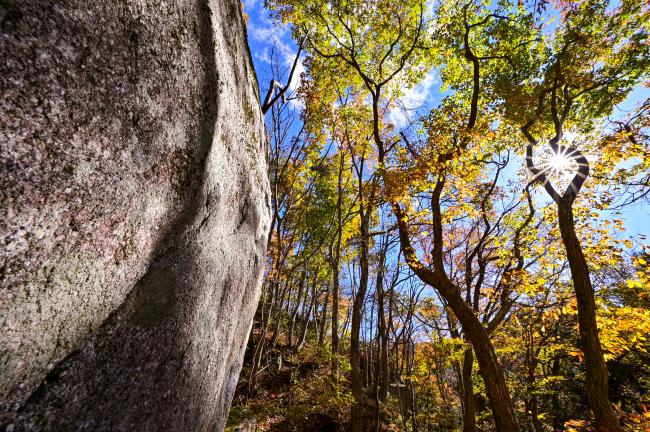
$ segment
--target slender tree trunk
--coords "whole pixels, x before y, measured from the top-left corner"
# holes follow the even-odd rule
[[[391,284],[388,293],[388,315],[386,324],[385,329],[385,335],[387,342],[390,342],[391,329],[393,329],[393,312],[395,309],[395,284]],[[385,358],[387,375],[386,373],[386,390],[388,394],[390,388],[391,378],[395,376],[394,371],[391,371],[391,354],[392,350],[389,343],[387,343],[386,348],[386,354]]]
[[[563,414],[565,412],[561,409],[559,397],[560,387],[556,381],[553,389],[553,393],[551,399],[551,407],[553,415],[552,425],[555,430],[562,430],[565,418]],[[553,376],[558,376],[560,373],[560,356],[555,356],[553,360],[551,372]]]
[[[382,252],[377,273],[376,286],[378,314],[377,315],[377,339],[378,343],[377,356],[377,372],[374,384],[375,410],[375,429],[379,431],[380,402],[386,402],[388,393],[388,372],[389,368],[388,359],[388,341],[385,314],[383,279],[383,275],[385,255],[384,248],[382,248]]]
[[[371,325],[370,328],[366,328],[362,329],[361,340],[365,341],[364,345],[365,357],[365,372],[366,378],[365,387],[368,388],[375,382],[375,376],[376,376],[373,359],[374,357],[374,347],[372,342],[375,337],[373,334],[373,328]],[[374,324],[375,305],[374,298],[371,304],[369,322]]]
[[[291,289],[291,281],[287,281],[284,288],[281,293],[280,297],[277,297],[277,301],[273,309],[275,310],[275,314],[272,315],[276,324],[272,336],[268,352],[272,351],[276,346],[282,327],[282,313],[284,309],[284,304]]]
[[[303,292],[305,281],[306,272],[302,270],[301,276],[298,287],[296,298],[296,302],[291,314],[291,317],[288,332],[288,346],[293,348],[294,344],[294,332],[296,320],[302,301]]]
[[[262,354],[264,345],[266,341],[266,334],[270,319],[275,298],[279,290],[279,282],[276,277],[272,282],[270,289],[270,295],[268,299],[268,311],[264,314],[264,304],[261,305],[262,309],[262,322],[260,328],[260,335],[255,345],[253,352],[252,364],[248,386],[248,394],[252,395],[256,389],[257,378],[261,365]]]
[[[389,377],[388,350],[388,334],[385,315],[384,294],[383,281],[385,260],[387,243],[384,244],[380,256],[376,282],[376,286],[378,309],[377,325],[379,346],[378,353],[378,370],[377,377],[379,385],[378,392],[378,397],[381,402],[386,402],[388,394]]]
[[[411,397],[411,428],[413,432],[418,432],[419,429],[417,421],[418,409],[415,388],[412,380],[409,376],[409,385]]]
[[[338,362],[339,340],[339,268],[338,259],[332,266],[332,310],[331,337],[332,375],[336,381],[338,375]]]
[[[454,360],[452,366],[457,379],[457,384],[455,389],[460,401],[461,409],[464,414],[465,411],[465,403],[463,386],[462,373],[462,367],[460,361]],[[445,381],[445,377],[443,375],[442,379],[443,383]]]
[[[363,310],[369,277],[369,270],[368,257],[369,247],[368,243],[370,239],[369,230],[374,198],[377,187],[377,183],[373,180],[368,184],[370,193],[366,194],[363,177],[363,167],[364,161],[363,156],[356,167],[358,178],[358,192],[360,219],[360,273],[359,288],[353,303],[351,326],[351,344],[350,353],[351,375],[351,387],[355,402],[351,409],[351,420],[352,432],[363,432],[363,395],[362,380],[359,367],[360,343],[359,339]],[[378,160],[383,163],[384,154],[383,145],[379,133],[379,119],[378,110],[379,88],[376,88],[373,94],[373,134],[378,150]]]
[[[327,317],[329,301],[329,289],[326,285],[325,292],[325,297],[320,319],[320,329],[318,341],[318,346],[323,347],[326,334],[327,324]]]
[[[389,370],[388,347],[388,335],[383,309],[384,309],[383,294],[379,310],[381,315],[379,318],[381,331],[379,338],[380,345],[379,356],[379,374],[378,378],[379,384],[379,397],[382,402],[386,402],[388,396],[389,380]]]
[[[352,309],[351,307],[346,307],[345,319],[342,324],[340,333],[343,334],[347,333],[350,326],[351,315]]]
[[[297,345],[297,349],[300,350],[304,344],[306,339],[307,334],[310,321],[310,317],[316,301],[316,286],[314,285],[312,297],[307,313],[305,315],[305,322],[300,336]]]
[[[343,172],[345,164],[345,160],[344,153],[340,153],[338,180],[337,187],[337,205],[336,209],[337,219],[337,227],[335,243],[332,249],[330,263],[332,270],[332,316],[331,339],[331,365],[332,375],[335,381],[338,379],[338,362],[339,340],[339,294],[340,258],[342,238],[343,222],[342,208],[344,188],[343,185]]]
[[[314,301],[314,305],[312,308],[312,313],[311,317],[313,325],[314,330],[315,340],[318,340],[320,336],[320,327],[318,324],[318,310],[320,307],[320,300],[317,296]],[[315,289],[314,291],[314,295],[316,295]]]
[[[558,215],[560,231],[567,255],[571,272],[577,304],[579,329],[584,354],[586,375],[586,390],[588,403],[594,414],[600,432],[620,432],[619,420],[609,399],[607,369],[599,338],[596,317],[596,306],[588,268],[581,246],[576,234],[572,208],[571,204],[563,200],[558,203]]]
[[[351,408],[352,432],[363,432],[363,380],[361,376],[359,360],[360,354],[360,336],[361,324],[363,316],[363,309],[368,283],[369,275],[368,254],[369,222],[371,210],[369,203],[367,208],[362,213],[363,216],[361,221],[360,228],[361,243],[360,246],[360,271],[359,288],[353,303],[351,329],[351,343],[350,354],[351,376],[351,387],[355,402]]]
[[[525,401],[525,409],[530,418],[531,424],[536,432],[543,432],[544,429],[538,415],[537,397],[535,393],[535,372],[538,363],[535,352],[530,345],[526,351],[525,362],[527,369],[527,390],[528,396]]]
[[[463,432],[475,432],[476,428],[476,416],[474,400],[472,371],[473,365],[473,351],[471,347],[465,349],[462,368],[463,400]]]
[[[418,432],[417,416],[417,412],[416,395],[415,388],[413,384],[413,373],[415,365],[415,344],[413,341],[413,329],[411,328],[409,335],[409,358],[407,372],[407,380],[409,392],[409,402],[411,425],[411,430],[414,432]]]
[[[380,411],[379,385],[379,377],[375,381],[373,387],[373,393],[375,405],[374,420],[374,430],[377,432],[379,431]],[[380,363],[380,355],[378,351],[377,356],[377,362]]]

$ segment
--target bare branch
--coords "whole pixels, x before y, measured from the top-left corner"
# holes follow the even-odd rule
[[[308,32],[302,39],[299,45],[286,85],[283,88],[280,83],[274,80],[272,80],[264,102],[262,106],[262,113],[266,114],[270,108],[279,98],[285,99],[285,94],[289,87],[292,81],[300,56],[301,52],[308,37]],[[279,93],[278,91],[272,99],[271,96],[275,91],[276,88],[279,88]]]

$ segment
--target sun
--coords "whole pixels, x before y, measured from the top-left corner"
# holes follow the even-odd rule
[[[570,148],[564,147],[560,147],[555,150],[548,149],[547,157],[543,165],[544,170],[553,177],[564,178],[570,176],[573,171],[577,168],[575,157]]]
[[[539,167],[541,168],[543,173],[547,176],[549,181],[561,188],[568,185],[571,181],[576,172],[579,167],[576,158],[575,153],[570,147],[558,145],[556,149],[547,148],[543,150],[542,162]]]
[[[557,153],[553,153],[548,162],[548,166],[553,172],[558,174],[563,173],[570,169],[570,167],[572,160],[563,153],[559,152]]]

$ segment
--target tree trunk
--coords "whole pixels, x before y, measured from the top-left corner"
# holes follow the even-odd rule
[[[371,209],[369,203],[364,213],[362,208],[362,220],[360,226],[360,271],[359,288],[354,300],[353,304],[351,326],[351,343],[350,354],[351,376],[351,387],[355,402],[351,408],[352,428],[352,432],[363,432],[363,380],[361,376],[359,360],[360,352],[360,336],[361,324],[363,316],[363,309],[368,283],[369,276],[368,255],[369,223]]]
[[[261,365],[263,350],[266,343],[266,334],[270,321],[275,299],[279,292],[279,282],[276,278],[271,281],[270,294],[267,304],[268,304],[268,310],[265,314],[264,311],[265,304],[261,304],[262,314],[262,321],[260,327],[260,334],[257,341],[254,345],[253,356],[251,363],[251,369],[248,384],[247,396],[251,396],[255,392],[257,384],[257,378]]]
[[[539,418],[538,411],[537,395],[535,393],[535,372],[538,364],[537,355],[531,346],[526,349],[525,363],[527,370],[527,390],[528,396],[525,401],[525,409],[530,418],[531,423],[535,432],[543,432],[543,426]]]
[[[378,355],[378,397],[381,402],[386,402],[388,394],[389,378],[388,349],[388,333],[386,324],[384,298],[385,298],[383,284],[384,268],[386,252],[385,247],[382,247],[377,274],[376,282],[376,286],[378,309],[377,325],[378,333],[379,350]]]
[[[435,270],[431,270],[420,262],[410,242],[407,217],[397,203],[393,203],[393,208],[398,224],[402,251],[407,262],[414,273],[424,282],[438,291],[462,326],[464,333],[474,349],[479,366],[479,370],[484,380],[487,395],[489,399],[497,431],[502,432],[516,432],[520,431],[503,373],[486,329],[472,309],[460,295],[460,290],[443,274],[441,254],[438,258],[439,262]],[[439,207],[434,207],[434,220],[436,224],[434,231],[435,238],[442,242],[442,229],[440,223]]]
[[[339,348],[339,327],[338,329],[339,321],[339,269],[338,260],[332,266],[332,302],[331,345],[331,354],[332,358],[331,361],[332,375],[335,379],[338,375],[338,359],[337,359]]]
[[[271,311],[275,311],[275,314],[271,314],[271,322],[275,321],[275,326],[274,331],[272,335],[268,352],[272,351],[276,346],[282,327],[282,313],[284,309],[284,304],[291,289],[291,279],[285,283],[285,287],[282,291],[280,296],[277,299],[276,303]]]
[[[558,217],[560,230],[571,272],[577,304],[579,331],[584,352],[586,376],[586,390],[588,403],[594,414],[599,430],[603,432],[620,432],[619,420],[609,399],[607,369],[599,338],[596,317],[596,306],[588,268],[581,246],[576,234],[572,208],[571,204],[563,200],[558,203]]]
[[[415,364],[415,342],[413,342],[413,329],[411,328],[409,335],[409,359],[407,371],[407,380],[409,392],[409,403],[411,426],[412,432],[418,432],[417,413],[417,405],[415,388],[413,384],[413,375]]]
[[[297,345],[297,349],[300,350],[305,342],[312,313],[317,298],[316,293],[316,284],[314,284],[312,295],[312,299],[311,300],[304,320],[305,322],[300,336]]]
[[[552,421],[552,425],[555,430],[562,430],[565,419],[564,411],[562,409],[560,405],[560,401],[559,394],[561,390],[560,385],[556,382],[553,386],[553,391],[551,399]],[[560,361],[561,357],[558,355],[553,358],[551,373],[554,376],[559,376],[560,372]]]
[[[326,285],[325,292],[325,297],[323,306],[320,318],[320,330],[318,340],[318,347],[322,347],[324,344],[327,326],[327,317],[329,301],[329,289]]]
[[[463,399],[463,432],[474,432],[476,429],[476,417],[474,399],[472,374],[473,362],[473,351],[471,347],[465,350],[464,355],[462,369]]]
[[[306,272],[302,270],[301,275],[298,287],[296,298],[296,302],[291,314],[290,322],[288,332],[288,346],[293,348],[294,344],[294,332],[296,320],[300,307],[302,303],[302,298],[303,292],[306,276]]]
[[[344,153],[340,152],[340,156],[337,189],[337,205],[336,209],[337,219],[337,225],[336,238],[332,250],[330,261],[332,272],[332,303],[331,354],[331,364],[332,376],[336,382],[338,375],[338,364],[339,336],[339,294],[340,256],[341,250],[343,221],[342,208],[344,188],[343,187],[343,171],[345,164]]]
[[[372,342],[374,338],[372,331],[372,326],[369,328],[365,327],[362,330],[360,339],[366,342],[363,345],[365,353],[365,382],[364,387],[369,388],[375,381],[375,376],[376,376],[373,359],[374,357],[374,345]],[[371,308],[369,320],[370,323],[374,323],[374,314],[375,304],[374,300],[371,304]]]

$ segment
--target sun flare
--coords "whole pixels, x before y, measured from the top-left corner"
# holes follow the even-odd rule
[[[562,173],[569,169],[571,163],[571,159],[566,156],[565,154],[561,153],[554,153],[551,157],[549,161],[549,165],[550,169],[557,173]]]

